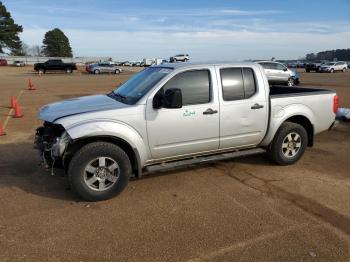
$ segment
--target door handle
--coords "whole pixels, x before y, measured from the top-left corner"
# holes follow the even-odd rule
[[[210,108],[207,109],[207,110],[203,112],[204,115],[215,114],[219,112],[216,110],[214,110]]]
[[[255,104],[250,108],[253,109],[260,109],[264,107],[264,106],[257,103]]]

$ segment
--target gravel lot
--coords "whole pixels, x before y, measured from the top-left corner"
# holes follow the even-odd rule
[[[31,72],[31,67],[20,68],[0,67],[0,124],[8,119],[10,96],[21,94],[19,100],[24,117],[20,119],[9,118],[6,128],[7,135],[0,139],[0,261],[203,261],[349,261],[350,235],[350,124],[342,123],[331,131],[317,135],[314,148],[309,148],[301,161],[292,166],[282,167],[271,164],[263,155],[255,156],[149,175],[139,180],[133,180],[120,196],[108,201],[96,203],[82,202],[66,189],[65,180],[59,173],[52,176],[38,167],[39,158],[32,144],[35,128],[42,123],[36,119],[36,111],[45,104],[72,97],[108,92],[134,74],[126,71],[120,75],[87,75],[80,71],[71,75],[59,74],[46,74],[41,77]],[[332,74],[300,73],[302,84],[309,86],[324,86],[338,91],[341,106],[350,108],[350,72]],[[37,91],[25,90],[29,76],[33,81]]]

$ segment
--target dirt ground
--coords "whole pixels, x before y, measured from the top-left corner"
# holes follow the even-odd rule
[[[0,124],[7,122],[5,130],[8,134],[0,138],[0,261],[311,261],[350,261],[349,251],[350,247],[350,123],[341,123],[331,131],[316,136],[315,147],[308,149],[301,161],[292,166],[282,167],[273,165],[262,155],[255,156],[149,175],[139,180],[131,180],[126,190],[119,196],[108,201],[93,203],[82,202],[66,188],[65,181],[59,174],[52,176],[38,166],[39,159],[32,145],[35,128],[42,123],[36,117],[37,110],[45,104],[71,97],[108,92],[131,76],[132,72],[124,72],[120,75],[87,75],[79,71],[71,75],[59,74],[47,74],[41,77],[32,73],[30,67],[22,68],[0,67]],[[302,84],[310,86],[321,86],[334,89],[339,93],[341,106],[350,108],[350,72],[332,74],[300,73]],[[20,95],[19,100],[24,118],[8,118],[10,97]],[[28,78],[32,79],[37,91],[26,91]]]

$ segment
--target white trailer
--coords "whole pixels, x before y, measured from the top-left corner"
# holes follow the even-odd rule
[[[143,63],[145,67],[153,65],[155,61],[153,60],[155,59],[145,58],[143,59]]]

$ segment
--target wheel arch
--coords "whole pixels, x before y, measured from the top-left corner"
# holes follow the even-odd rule
[[[284,122],[292,122],[300,125],[304,127],[308,135],[308,146],[311,147],[313,146],[314,140],[314,128],[310,120],[306,117],[302,115],[295,115],[285,120]]]
[[[117,121],[113,121],[109,119],[96,119],[85,122],[71,123],[62,119],[56,122],[64,127],[71,139],[69,146],[67,148],[67,153],[69,149],[71,153],[65,155],[64,166],[68,166],[70,159],[70,155],[86,144],[99,141],[109,142],[119,146],[127,153],[133,165],[133,170],[137,177],[141,175],[142,168],[149,156],[149,151],[146,142],[141,134],[136,130],[130,126],[122,122]]]
[[[105,135],[107,136],[98,136],[84,137],[73,140],[71,142],[68,146],[64,155],[62,159],[65,171],[67,172],[70,162],[75,153],[81,148],[86,145],[91,143],[98,142],[107,142],[119,146],[128,156],[130,160],[132,167],[133,172],[136,177],[141,177],[142,171],[140,156],[138,150],[123,139],[118,137],[111,136]]]
[[[299,124],[305,128],[307,132],[308,136],[308,146],[313,147],[315,129],[314,124],[315,123],[314,119],[314,115],[311,109],[304,105],[298,104],[294,104],[283,108],[277,108],[275,111],[274,109],[271,117],[269,129],[267,134],[263,140],[260,145],[264,147],[269,146],[276,134],[278,130],[284,122],[291,122]]]

